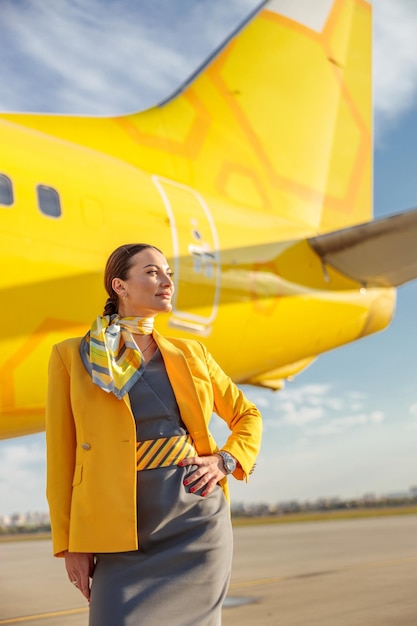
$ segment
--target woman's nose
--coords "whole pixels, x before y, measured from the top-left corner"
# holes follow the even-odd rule
[[[165,275],[162,279],[162,282],[164,285],[171,286],[173,285],[173,281],[171,277],[169,275]]]

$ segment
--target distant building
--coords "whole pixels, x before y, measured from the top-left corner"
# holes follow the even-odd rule
[[[23,528],[32,529],[48,526],[50,522],[49,514],[45,512],[31,511],[24,513],[15,513],[8,515],[0,516],[0,527],[7,530]]]

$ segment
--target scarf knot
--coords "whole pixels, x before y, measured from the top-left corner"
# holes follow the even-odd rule
[[[119,400],[129,391],[142,374],[144,367],[144,361],[142,353],[133,338],[133,334],[151,335],[154,327],[154,317],[127,317],[121,318],[118,314],[110,316],[97,317],[90,329],[81,342],[80,351],[83,362],[91,376],[93,382],[106,392],[114,394]]]

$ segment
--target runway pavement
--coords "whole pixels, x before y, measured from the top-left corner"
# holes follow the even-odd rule
[[[417,626],[417,516],[382,518],[236,527],[234,531],[235,541],[235,556],[227,606],[223,611],[223,626]],[[0,625],[17,624],[24,626],[87,626],[88,621],[86,604],[80,593],[67,582],[62,560],[52,559],[50,541],[26,541],[0,544]],[[233,606],[235,600],[248,602],[244,605]]]

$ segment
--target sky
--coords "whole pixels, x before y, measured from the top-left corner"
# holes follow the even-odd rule
[[[246,395],[258,405],[264,417],[264,439],[256,470],[247,485],[231,480],[232,503],[272,503],[333,497],[354,498],[370,493],[380,495],[404,492],[417,483],[417,376],[416,281],[398,289],[396,316],[387,330],[325,354],[278,393],[243,385]],[[109,115],[138,111],[158,103],[170,95],[257,4],[255,0],[175,0],[142,0],[141,4],[125,0],[1,0],[0,15],[2,27],[0,111],[25,111]],[[417,207],[417,177],[415,173],[417,137],[417,16],[414,0],[374,0],[373,73],[374,109],[374,217],[380,217]],[[0,516],[16,512],[48,510],[45,497],[45,447],[43,433],[0,443]],[[212,426],[215,437],[221,442],[228,434],[219,420]],[[100,29],[95,15],[100,14]],[[110,36],[114,45],[106,44]]]

